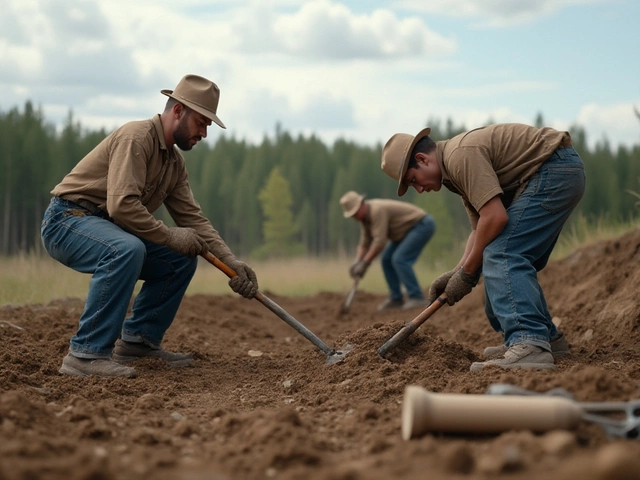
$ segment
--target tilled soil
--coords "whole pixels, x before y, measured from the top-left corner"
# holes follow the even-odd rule
[[[494,368],[470,373],[470,364],[481,359],[484,347],[502,342],[485,319],[481,285],[455,307],[443,306],[385,360],[376,350],[421,311],[375,312],[383,297],[358,291],[349,313],[338,315],[344,296],[327,292],[304,298],[287,298],[264,293],[333,348],[354,347],[340,364],[327,365],[324,353],[257,301],[231,296],[192,296],[185,298],[164,343],[165,349],[194,352],[195,366],[170,370],[160,361],[146,359],[136,362],[136,379],[74,378],[57,373],[84,303],[77,299],[59,299],[46,305],[0,306],[0,480],[63,479],[103,480],[124,479],[234,480],[239,479],[421,479],[425,478],[508,479],[640,479],[640,440],[611,437],[601,426],[585,421],[572,430],[537,432],[518,430],[489,435],[430,432],[408,441],[401,440],[401,416],[404,388],[413,384],[438,393],[484,394],[491,384],[506,383],[541,393],[562,387],[579,402],[627,401],[640,398],[640,269],[640,230],[582,249],[550,265],[539,275],[551,310],[570,343],[572,354],[558,361],[556,371],[505,371]]]

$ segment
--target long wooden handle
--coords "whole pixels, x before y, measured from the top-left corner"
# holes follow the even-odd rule
[[[330,347],[295,318],[287,312],[275,302],[260,292],[257,292],[254,298],[259,301],[265,306],[288,324],[327,355],[335,355],[335,350]],[[202,255],[206,260],[224,273],[230,278],[237,276],[236,272],[210,252],[208,252]]]
[[[579,404],[567,398],[546,396],[490,395],[433,393],[415,385],[408,385],[405,390],[402,409],[402,437],[406,440],[428,432],[489,433],[497,433],[509,430],[524,429],[541,432],[557,429],[574,429],[582,419],[583,411]]]
[[[403,328],[399,330],[396,334],[378,349],[378,354],[384,358],[410,335],[446,302],[447,297],[444,293],[439,297],[411,321],[406,323]]]
[[[342,306],[342,312],[345,313],[348,311],[355,295],[358,285],[360,278],[361,277],[356,277],[348,294]]]

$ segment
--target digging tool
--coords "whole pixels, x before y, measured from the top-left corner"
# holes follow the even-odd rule
[[[454,394],[430,392],[419,386],[413,385],[406,386],[402,409],[402,439],[408,440],[430,431],[439,432],[488,434],[521,429],[543,432],[559,429],[574,430],[583,420],[601,426],[609,436],[628,439],[640,439],[640,400],[625,402],[577,402],[565,391],[558,388],[543,395],[506,384],[491,385],[485,394]],[[601,413],[612,413],[626,418],[609,418]]]
[[[351,345],[346,345],[340,350],[332,349],[329,346],[275,302],[259,291],[254,298],[283,320],[323,352],[327,357],[327,364],[330,365],[343,361],[345,356],[354,347]],[[208,252],[202,255],[207,261],[227,275],[230,279],[238,274],[209,251]]]
[[[582,410],[581,419],[598,425],[611,437],[630,439],[640,439],[640,400],[632,400],[627,402],[575,402]],[[493,395],[550,396],[563,397],[574,401],[573,396],[563,388],[555,388],[546,392],[540,393],[524,389],[508,384],[493,384],[487,389],[486,394]],[[607,414],[613,414],[615,418],[606,417]]]
[[[541,432],[557,429],[574,429],[580,422],[582,411],[576,403],[568,399],[559,397],[499,396],[476,394],[451,394],[430,392],[418,386],[411,385],[406,387],[402,407],[402,439],[408,440],[430,431],[457,433],[498,433],[510,430],[525,429]]]
[[[360,277],[356,277],[350,290],[347,296],[340,309],[340,314],[346,314],[349,310],[357,289]]]
[[[377,352],[380,356],[384,358],[395,348],[409,336],[423,323],[444,304],[446,303],[447,296],[443,293],[416,317],[412,321],[408,322],[390,339],[379,348]]]

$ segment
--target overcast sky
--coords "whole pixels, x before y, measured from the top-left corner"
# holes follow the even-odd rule
[[[273,136],[277,122],[289,133],[314,133],[330,144],[339,137],[374,146],[397,132],[417,133],[430,119],[451,120],[470,129],[492,121],[532,123],[540,112],[548,125],[563,129],[577,123],[585,128],[591,145],[605,137],[615,146],[640,144],[640,124],[633,107],[640,108],[640,0],[309,0],[171,0],[2,0],[0,15],[0,110],[4,112],[29,100],[42,107],[47,120],[60,126],[70,109],[84,127],[112,129],[129,120],[149,118],[163,109],[166,98],[158,91],[173,88],[184,74],[193,73],[213,79],[222,90],[218,114],[234,137],[258,143],[265,135]],[[214,141],[224,131],[213,125],[208,138]]]

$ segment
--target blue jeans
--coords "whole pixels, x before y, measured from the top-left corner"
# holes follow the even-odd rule
[[[408,297],[412,299],[424,299],[424,295],[418,283],[413,267],[419,255],[434,233],[436,228],[434,219],[430,215],[426,215],[410,229],[403,239],[398,242],[388,242],[382,254],[381,261],[384,275],[389,288],[391,299],[402,301],[403,297],[401,289],[401,283],[405,286]]]
[[[545,267],[562,229],[567,219],[582,197],[586,181],[584,166],[577,152],[571,147],[557,149],[531,178],[522,194],[507,209],[509,220],[503,231],[484,249],[482,270],[485,288],[485,312],[494,330],[503,334],[505,345],[510,346],[519,343],[526,343],[550,350],[549,342],[558,333],[552,321],[543,292],[538,282],[537,272]]]
[[[172,323],[181,301],[197,266],[197,258],[189,258],[175,252],[164,246],[152,243],[128,233],[102,215],[93,215],[79,205],[54,196],[44,215],[41,230],[42,242],[48,253],[61,263],[79,272],[92,274],[84,310],[80,318],[78,331],[70,340],[70,353],[81,358],[109,358],[116,340],[120,337],[125,341],[142,342],[158,349],[165,333]],[[137,280],[144,280],[143,285],[133,304],[131,316],[125,319]]]

